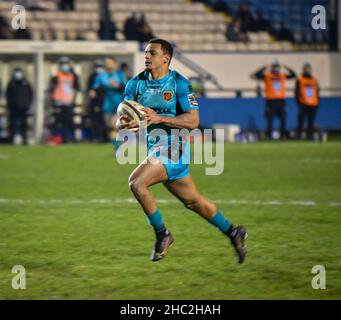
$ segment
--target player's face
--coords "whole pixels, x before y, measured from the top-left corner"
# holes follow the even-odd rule
[[[155,43],[151,43],[146,47],[145,52],[145,69],[148,71],[156,70],[162,68],[168,68],[169,63],[170,59],[169,55],[164,53],[162,49],[161,44]]]
[[[116,69],[116,61],[112,59],[108,58],[105,61],[105,66],[108,71],[112,71]]]

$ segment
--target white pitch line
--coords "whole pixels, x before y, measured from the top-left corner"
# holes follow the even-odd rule
[[[46,200],[32,199],[18,199],[0,198],[0,203],[28,204],[37,205],[49,205],[58,204],[77,205],[96,204],[101,205],[124,204],[137,204],[136,199],[132,198],[103,199],[69,199],[65,200],[59,199],[50,199]],[[341,202],[334,202],[318,203],[314,201],[310,200],[297,200],[287,201],[271,200],[267,201],[263,200],[242,200],[232,199],[228,200],[219,199],[211,201],[218,204],[239,205],[246,205],[269,206],[283,206],[287,205],[292,206],[307,206],[305,207],[321,206],[336,207],[341,206]],[[173,199],[157,199],[157,203],[168,204],[173,204],[180,203],[179,200]]]
[[[337,206],[341,206],[341,202],[331,202],[329,205],[333,207]]]

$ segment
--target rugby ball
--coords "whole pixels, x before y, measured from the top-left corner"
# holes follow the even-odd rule
[[[123,100],[119,105],[117,109],[117,112],[118,116],[127,116],[131,120],[135,120],[137,124],[137,127],[132,129],[134,131],[138,130],[139,127],[145,127],[147,126],[147,122],[144,117],[145,116],[145,112],[144,111],[143,112],[144,106],[135,101],[131,100]]]

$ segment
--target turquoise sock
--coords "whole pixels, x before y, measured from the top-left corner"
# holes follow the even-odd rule
[[[155,212],[150,215],[147,215],[147,218],[150,224],[152,225],[155,232],[160,232],[164,230],[165,230],[165,228],[162,217],[161,212],[158,210],[155,211]]]
[[[216,214],[209,222],[218,228],[221,232],[226,233],[229,229],[231,225],[232,225],[230,221],[224,217],[220,211],[217,211]]]

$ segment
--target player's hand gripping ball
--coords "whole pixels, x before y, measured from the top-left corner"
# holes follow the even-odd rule
[[[141,128],[147,127],[147,121],[145,118],[146,113],[144,111],[144,106],[135,101],[129,100],[125,100],[119,104],[117,111],[119,118],[117,127],[120,131],[120,129],[125,129],[133,131],[137,131]]]

